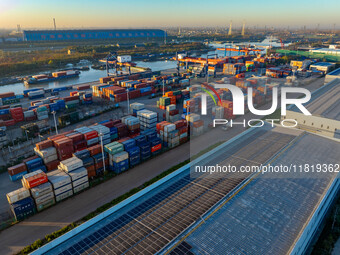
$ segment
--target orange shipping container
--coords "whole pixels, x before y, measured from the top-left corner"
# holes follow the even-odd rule
[[[30,189],[39,185],[47,182],[48,180],[47,175],[43,172],[40,170],[24,175],[22,181],[25,188]]]

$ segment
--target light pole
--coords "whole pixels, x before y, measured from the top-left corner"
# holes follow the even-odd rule
[[[101,144],[102,154],[102,158],[103,164],[104,172],[106,172],[105,160],[104,155],[103,140],[103,133],[99,133],[100,140]]]
[[[163,78],[163,98],[164,96],[164,92],[165,94],[164,89],[165,83]]]
[[[55,126],[56,134],[58,134],[57,124],[55,114],[56,116],[56,112],[54,111],[52,111],[53,116],[54,118],[54,122]]]
[[[129,92],[128,88],[126,89],[127,95],[127,104],[128,110],[128,114],[130,114],[130,110],[129,101]]]

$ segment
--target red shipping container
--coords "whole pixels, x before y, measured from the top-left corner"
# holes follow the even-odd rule
[[[72,97],[77,95],[78,93],[78,91],[73,91],[71,92],[70,93],[71,98]]]
[[[119,139],[117,142],[119,142],[119,143],[132,139],[128,137],[124,137],[126,138]]]
[[[45,165],[47,169],[47,171],[52,171],[57,169],[59,164],[60,164],[60,161],[58,160],[54,160],[56,161],[52,161],[50,162],[45,164]]]
[[[15,93],[13,92],[8,92],[4,93],[0,93],[0,98],[4,98],[11,97],[15,96]]]
[[[67,137],[70,139],[72,139],[73,143],[76,143],[80,141],[84,140],[84,135],[80,133],[76,134],[75,134]]]
[[[81,85],[76,87],[78,91],[79,90],[85,90],[90,89],[90,85]]]
[[[88,148],[89,151],[91,156],[101,153],[102,151],[101,145],[94,145],[96,146],[92,146]]]
[[[94,177],[96,175],[95,166],[93,165],[86,167],[88,175],[88,177]]]
[[[63,138],[65,138],[65,136],[63,135],[57,134],[59,135],[55,135],[48,137],[48,140],[52,140],[53,141]]]
[[[28,170],[27,169],[27,168],[25,164],[23,163],[21,163],[19,164],[8,168],[8,171],[9,175],[13,176],[14,175],[19,174],[17,173],[21,173]]]
[[[65,102],[76,100],[80,99],[79,98],[79,96],[67,96],[69,97],[65,97],[63,98]]]
[[[112,77],[110,76],[106,77],[103,77],[99,79],[100,81],[100,83],[106,83],[110,81]]]
[[[114,126],[114,123],[111,119],[111,121],[101,124],[106,127],[111,128]]]
[[[7,128],[7,126],[11,126],[15,125],[15,120],[11,119],[12,120],[6,120],[5,119],[4,124]]]
[[[95,169],[99,169],[103,167],[104,166],[103,161],[101,161],[95,164]]]
[[[121,120],[119,119],[115,119],[117,120],[113,120],[113,125],[115,126],[117,124],[121,123]]]
[[[66,131],[59,134],[60,135],[61,135],[65,136],[69,134],[74,133],[74,131],[72,130],[68,131]]]
[[[88,132],[84,134],[84,138],[87,140],[90,140],[94,138],[98,137],[98,132],[96,131],[92,131]]]
[[[23,182],[26,188],[30,189],[39,185],[47,182],[48,180],[47,175],[43,172],[41,173],[37,173],[34,175],[23,179]]]
[[[162,148],[162,144],[161,143],[157,145],[156,145],[151,148],[151,152],[155,152],[161,149]]]
[[[78,142],[74,143],[74,150],[75,152],[83,150],[87,148],[87,144],[86,140],[82,140],[80,141],[76,141]]]
[[[50,140],[46,140],[41,142],[40,142],[36,144],[36,148],[39,150],[42,150],[53,146],[53,142]]]

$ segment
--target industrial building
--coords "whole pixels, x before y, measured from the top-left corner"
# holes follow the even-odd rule
[[[325,74],[329,72],[335,68],[335,63],[323,62],[318,62],[310,65],[310,70],[311,70],[314,71],[312,70],[323,72]]]
[[[298,123],[298,128],[311,132],[319,134],[337,139],[340,139],[340,101],[339,97],[340,89],[340,79],[335,79],[314,92],[310,101],[305,106],[312,115],[305,115],[294,105],[288,108],[286,115],[281,118],[285,119],[295,119]]]
[[[156,29],[97,29],[93,30],[27,30],[23,31],[23,35],[24,41],[30,41],[34,42],[43,41],[53,41],[76,40],[102,40],[109,39],[144,38],[163,38],[166,36],[166,32],[162,30]]]
[[[219,234],[211,251],[203,254],[226,254],[225,250],[214,249],[225,239],[229,239],[228,248],[232,253],[270,254],[269,246],[282,253],[297,245],[302,249],[306,248],[313,233],[323,217],[323,213],[316,219],[312,218],[314,209],[327,210],[338,187],[333,174],[322,180],[282,180],[276,180],[259,178],[257,173],[229,173],[220,178],[209,178],[206,173],[192,175],[192,170],[198,165],[234,165],[238,167],[248,165],[262,166],[272,162],[278,163],[293,154],[292,161],[309,155],[304,152],[306,142],[310,144],[308,148],[314,161],[325,155],[333,164],[339,157],[338,143],[324,138],[305,134],[303,131],[266,126],[262,128],[252,128],[216,148],[164,178],[85,223],[39,249],[32,254],[147,254],[164,253],[177,254],[194,254],[189,252],[194,246],[193,242],[182,242],[182,237],[186,236],[202,224],[211,228],[215,223],[208,218],[222,215],[229,206],[239,206],[238,211],[234,211],[236,217],[229,219],[235,228],[218,228]],[[209,241],[212,236],[212,232],[206,232],[205,240]],[[249,237],[252,243],[243,242],[240,235],[243,239]],[[262,189],[263,194],[254,198],[254,194],[258,195],[258,189]],[[252,203],[251,199],[259,199],[259,204]],[[245,229],[256,230],[248,235]],[[247,220],[246,213],[255,214]],[[272,237],[272,230],[276,231],[277,237]],[[175,249],[187,250],[188,253],[179,252]],[[227,203],[232,198],[235,203]],[[260,236],[256,235],[261,232],[265,232]],[[323,199],[329,194],[327,201]],[[237,217],[245,221],[238,221]],[[301,237],[305,241],[300,243]],[[206,246],[202,241],[202,248]],[[274,246],[271,240],[276,241]],[[294,188],[299,188],[297,193]]]
[[[324,83],[326,84],[334,80],[335,79],[339,78],[340,80],[340,68],[337,69],[332,71],[327,74],[326,74]]]

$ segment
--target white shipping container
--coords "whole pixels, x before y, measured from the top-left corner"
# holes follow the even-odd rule
[[[56,154],[46,157],[43,158],[43,162],[46,164],[51,162],[57,160],[58,158],[57,154]]]
[[[33,117],[35,114],[33,110],[27,110],[29,111],[24,111],[24,116],[25,118],[29,117]]]
[[[57,170],[47,173],[48,178],[49,182],[53,185],[54,190],[58,189],[58,188],[68,184],[71,184],[71,177],[63,171],[59,170]]]
[[[81,167],[73,171],[68,173],[71,178],[72,182],[81,178],[88,175],[87,173],[87,169],[83,167]]]
[[[72,186],[75,187],[83,183],[88,182],[88,176],[87,175],[77,180],[72,183]]]
[[[60,201],[69,197],[73,195],[73,191],[72,189],[64,193],[57,196],[56,197],[56,202],[60,202]]]
[[[65,171],[68,172],[70,172],[74,170],[83,166],[83,161],[79,159],[76,157],[72,157],[72,158],[62,161],[61,161],[59,166]]]
[[[56,148],[54,147],[50,147],[42,150],[38,150],[35,146],[34,150],[38,156],[42,157],[43,158],[48,157],[54,155],[58,154],[57,153]]]
[[[124,63],[127,62],[131,62],[131,56],[129,55],[121,55],[123,56],[118,56],[117,58],[118,62]]]
[[[72,190],[72,185],[71,183],[67,185],[66,185],[54,190],[55,197],[56,196],[57,196],[61,194],[70,190]]]
[[[86,183],[81,184],[76,187],[74,187],[74,193],[80,192],[80,191],[85,189],[89,187],[89,182],[84,182]]]
[[[30,193],[28,189],[24,188],[19,188],[21,189],[18,189],[9,193],[7,193],[7,199],[10,204],[11,204],[26,198],[29,197],[30,197]]]
[[[121,152],[120,152],[116,154],[112,155],[112,160],[117,163],[118,163],[129,158],[129,154],[127,152],[123,151]]]
[[[33,198],[36,198],[53,191],[53,188],[51,183],[47,182],[47,183],[42,184],[35,187],[31,189],[31,193]]]
[[[164,133],[166,133],[176,130],[176,125],[174,124],[170,124],[165,126],[164,127]]]
[[[52,192],[50,192],[46,194],[38,197],[39,198],[35,198],[35,202],[37,206],[53,198],[54,198],[54,193]]]

